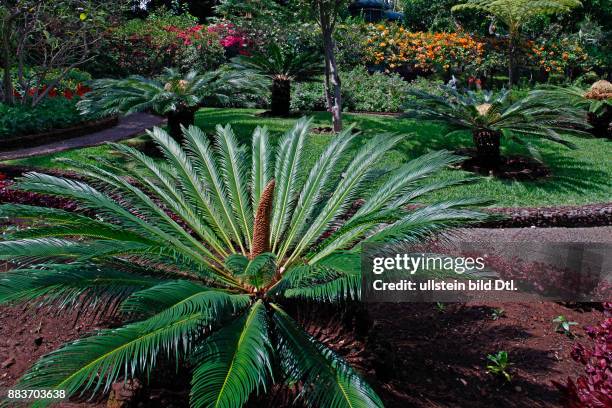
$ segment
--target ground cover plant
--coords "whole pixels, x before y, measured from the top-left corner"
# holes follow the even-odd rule
[[[374,164],[403,137],[380,135],[365,142],[355,151],[348,148],[359,138],[349,129],[329,141],[317,162],[303,167],[302,154],[311,121],[302,118],[284,135],[274,153],[265,127],[254,130],[250,156],[238,142],[230,126],[217,126],[213,145],[198,127],[185,128],[183,147],[160,128],[150,133],[166,157],[160,163],[125,145],[113,146],[142,169],[130,174],[134,183],[128,183],[115,163],[99,160],[99,165],[72,163],[91,183],[29,172],[16,186],[23,190],[70,198],[85,212],[76,213],[50,208],[8,204],[0,206],[0,216],[35,220],[31,227],[7,232],[0,246],[0,259],[8,260],[16,267],[5,274],[0,284],[1,303],[35,301],[57,306],[68,305],[120,313],[127,319],[125,326],[72,342],[39,360],[23,377],[18,388],[61,388],[71,395],[107,390],[116,379],[148,375],[154,368],[158,356],[166,353],[192,365],[191,406],[242,406],[255,391],[266,390],[273,381],[301,385],[300,397],[311,405],[328,407],[383,406],[375,392],[342,358],[304,332],[282,308],[287,301],[335,302],[360,299],[360,248],[363,243],[416,242],[447,228],[487,217],[472,208],[483,203],[480,199],[445,200],[416,210],[403,210],[405,205],[426,193],[445,188],[446,184],[424,182],[432,173],[461,159],[446,151],[434,152],[411,161],[396,169],[378,189],[365,195],[365,204],[346,220],[342,218],[351,202],[363,192],[366,181],[377,174]],[[90,218],[88,210],[99,215]]]

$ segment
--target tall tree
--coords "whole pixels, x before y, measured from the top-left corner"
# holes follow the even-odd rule
[[[468,0],[467,3],[457,5],[451,8],[452,12],[465,11],[480,11],[491,15],[507,27],[508,33],[508,66],[509,86],[511,87],[516,81],[517,50],[521,36],[521,31],[525,24],[535,17],[542,15],[549,15],[568,12],[574,8],[581,6],[580,0]]]

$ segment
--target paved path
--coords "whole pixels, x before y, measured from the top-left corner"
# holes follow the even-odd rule
[[[114,142],[130,138],[144,132],[144,130],[163,124],[165,120],[164,118],[145,113],[138,113],[119,118],[119,122],[116,126],[86,135],[44,145],[5,152],[0,152],[0,161],[17,159],[50,154],[72,149],[94,146],[102,144],[106,142]]]

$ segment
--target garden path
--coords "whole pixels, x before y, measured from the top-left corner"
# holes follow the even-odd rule
[[[0,152],[0,161],[18,159],[29,157],[51,154],[71,149],[95,146],[108,142],[114,142],[130,138],[144,132],[144,130],[163,124],[165,119],[161,117],[146,113],[136,113],[121,118],[116,126],[86,135],[35,147],[28,147],[7,152]]]

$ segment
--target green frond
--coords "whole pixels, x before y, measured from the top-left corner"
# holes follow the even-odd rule
[[[76,306],[84,308],[94,305],[99,309],[105,308],[116,302],[124,299],[134,292],[158,284],[160,280],[149,276],[138,275],[113,268],[103,267],[87,264],[45,264],[37,268],[17,269],[4,273],[0,278],[0,304],[37,300],[38,304],[53,304],[61,309],[68,306]]]
[[[195,357],[197,364],[193,374],[191,396],[191,407],[240,408],[246,403],[250,395],[261,387],[265,389],[268,379],[272,377],[272,347],[268,332],[268,320],[263,302],[260,300],[252,306],[249,311],[229,325],[211,335],[206,341]]]
[[[223,127],[219,124],[216,129],[216,140],[220,166],[222,170],[225,186],[228,193],[228,197],[233,209],[235,217],[239,220],[239,224],[245,244],[246,242],[250,249],[250,241],[252,236],[253,220],[253,211],[249,197],[247,172],[250,166],[248,166],[245,151],[239,148],[236,138],[230,126]]]
[[[267,127],[257,127],[253,133],[252,150],[251,157],[252,161],[251,176],[251,185],[252,191],[251,204],[254,212],[256,211],[259,204],[260,197],[266,186],[270,180],[273,173],[273,165],[271,157],[271,149],[269,139],[269,133]]]
[[[293,128],[284,135],[281,141],[277,152],[275,164],[275,178],[276,183],[274,191],[274,199],[272,213],[271,233],[270,240],[272,249],[275,250],[280,243],[283,234],[291,217],[292,209],[295,204],[297,194],[301,186],[298,179],[300,170],[301,156],[305,138],[309,131],[312,119],[301,118]]]
[[[402,136],[394,135],[378,135],[366,143],[357,153],[349,165],[344,171],[345,176],[338,184],[330,199],[326,203],[324,207],[312,222],[299,241],[290,257],[290,261],[295,258],[318,238],[329,226],[333,222],[345,212],[348,206],[355,198],[359,187],[369,173],[382,155],[383,155],[398,143],[402,138]]]
[[[282,367],[286,373],[287,381],[303,381],[303,387],[300,395],[311,407],[341,408],[364,408],[383,407],[383,403],[375,392],[342,358],[306,333],[277,305],[271,304],[274,310],[273,321],[279,340],[278,348]]]

